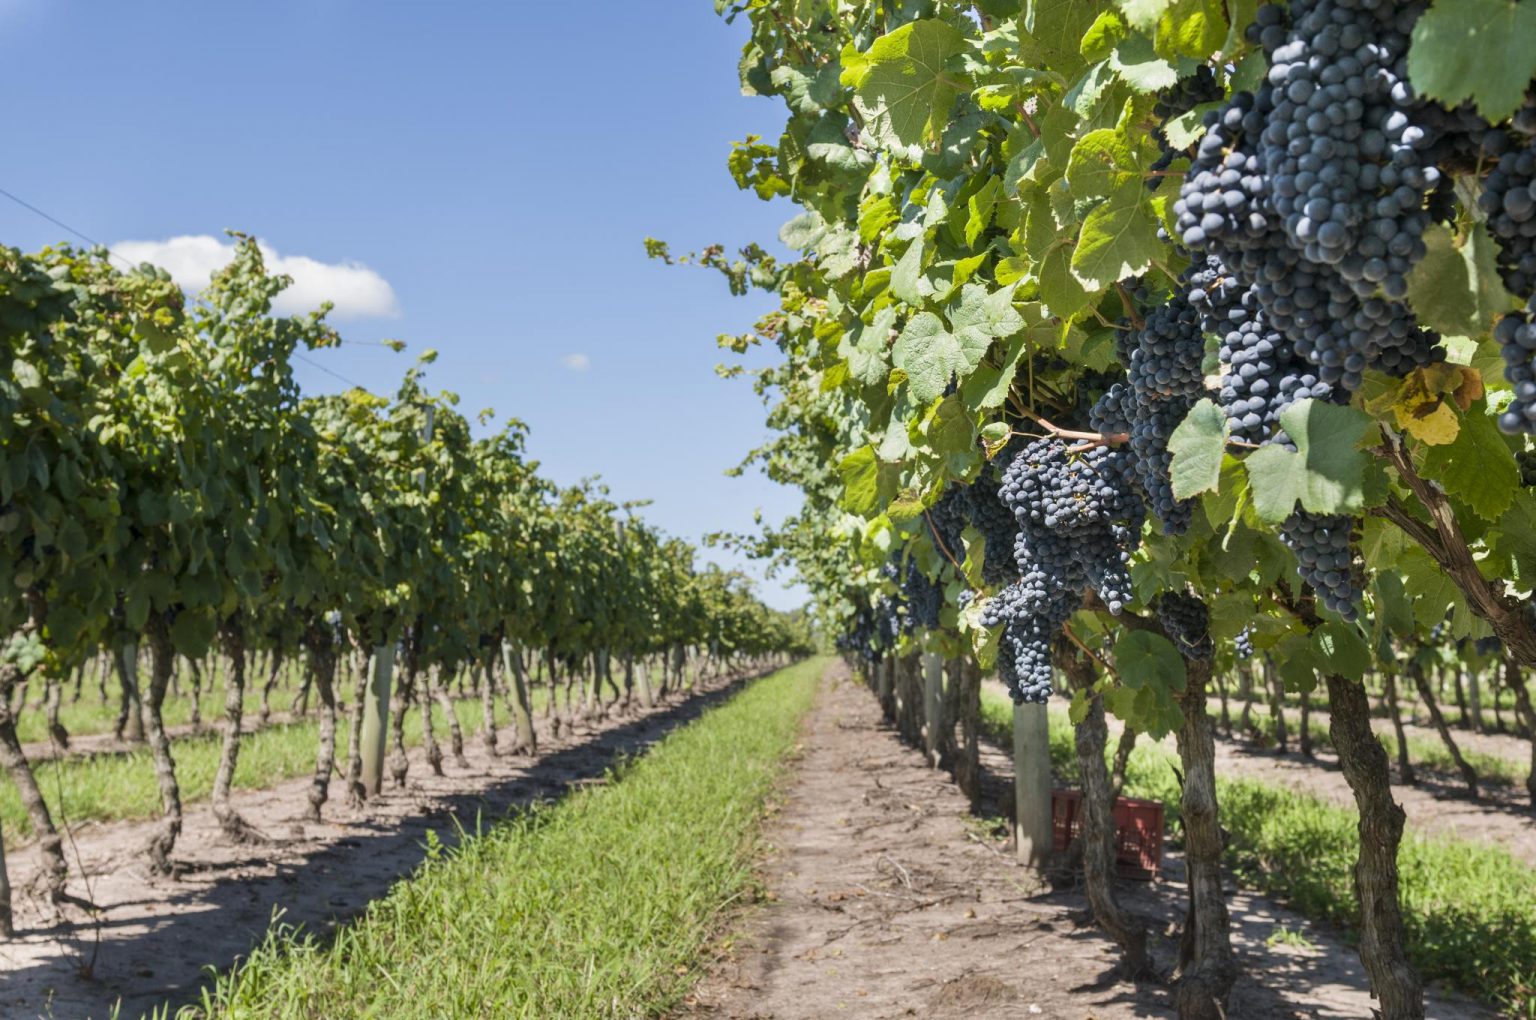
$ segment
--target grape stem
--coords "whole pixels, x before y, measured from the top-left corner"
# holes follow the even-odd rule
[[[1118,683],[1120,678],[1115,668],[1078,638],[1068,623],[1064,624],[1062,629],[1065,636],[1091,659],[1104,669],[1107,675],[1113,676]]]
[[[960,575],[964,577],[964,569],[944,542],[932,520],[929,509],[925,507],[923,513],[929,525],[931,536],[940,552],[953,564]]]
[[[1068,452],[1078,452],[1098,446],[1123,444],[1130,441],[1130,433],[1120,433],[1106,434],[1097,432],[1067,429],[1059,427],[1032,411],[1024,410],[1024,415],[1032,419],[1053,435],[1059,438],[1087,441],[1089,445],[1074,449]]]

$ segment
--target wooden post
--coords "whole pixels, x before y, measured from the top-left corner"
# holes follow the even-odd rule
[[[369,690],[363,706],[362,755],[362,782],[368,796],[376,796],[382,788],[382,775],[385,753],[385,735],[388,729],[391,689],[395,650],[392,642],[376,646],[370,661],[369,670]]]
[[[943,659],[938,653],[926,652],[922,658],[924,689],[924,746],[931,767],[938,768],[939,762],[944,712],[942,678]]]
[[[1018,860],[1033,868],[1044,868],[1052,851],[1051,769],[1047,707],[1042,704],[1016,704],[1014,708],[1013,745],[1015,772],[1015,834]]]

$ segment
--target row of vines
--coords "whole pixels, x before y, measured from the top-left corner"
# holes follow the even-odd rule
[[[499,667],[516,723],[515,752],[536,750],[525,673],[540,655],[546,680],[592,667],[612,681],[612,661],[672,664],[702,653],[717,663],[808,648],[804,623],[763,606],[741,574],[695,564],[694,548],[659,531],[594,483],[561,490],[524,456],[525,426],[513,419],[493,429],[489,410],[474,422],[456,409],[456,396],[424,387],[425,354],[389,399],[354,389],[338,395],[305,396],[293,377],[296,356],[343,342],[319,312],[275,317],[271,301],[291,281],[266,272],[256,241],[242,237],[233,259],[191,303],[163,270],[115,268],[108,252],[52,248],[34,256],[0,248],[0,507],[0,637],[0,760],[19,792],[43,860],[43,899],[56,904],[67,899],[64,841],[18,736],[17,714],[26,704],[58,705],[61,686],[90,662],[109,662],[121,685],[124,719],[142,727],[154,761],[162,812],[147,851],[153,868],[168,872],[183,822],[183,794],[163,710],[182,661],[192,663],[195,700],[199,661],[223,662],[225,714],[211,805],[223,831],[235,841],[259,838],[230,803],[251,666],[300,662],[321,711],[310,811],[318,819],[336,771],[353,801],[368,795],[361,750],[369,685],[380,661],[398,661],[388,713],[396,783],[407,774],[402,733],[407,711],[421,712],[430,744],[434,702],[454,720],[446,684],[473,669],[490,692]],[[348,761],[336,764],[338,702],[351,704]],[[0,934],[12,932],[11,892],[0,850]]]
[[[1536,92],[1536,5],[1508,0],[1298,0],[1260,5],[1250,0],[717,0],[717,12],[749,29],[739,68],[743,92],[781,99],[788,113],[781,137],[737,142],[728,165],[739,187],[798,207],[779,237],[798,257],[779,261],[758,245],[680,255],[651,239],[651,256],[719,270],[735,293],[761,287],[780,301],[749,333],[720,340],[737,354],[769,344],[780,359],[751,375],[776,435],[748,458],[807,496],[800,514],[741,544],[792,567],[815,594],[826,628],[868,667],[921,650],[1000,674],[1020,703],[1068,695],[1081,746],[1099,750],[1084,779],[1090,845],[1108,838],[1110,782],[1102,772],[1107,711],[1136,733],[1178,738],[1189,907],[1173,978],[1180,1017],[1222,1017],[1237,973],[1222,885],[1223,849],[1208,698],[1236,664],[1263,655],[1290,693],[1326,689],[1335,747],[1359,808],[1358,924],[1361,957],[1385,1018],[1422,1018],[1422,983],[1405,955],[1396,859],[1404,828],[1363,680],[1382,675],[1416,685],[1448,659],[1508,676],[1519,727],[1536,732],[1523,672],[1536,666],[1536,463]],[[1145,931],[1117,902],[1106,854],[1087,854],[1087,881],[1096,919],[1120,944],[1127,976],[1150,973]],[[1533,1009],[1530,987],[1484,988],[1512,1010]]]

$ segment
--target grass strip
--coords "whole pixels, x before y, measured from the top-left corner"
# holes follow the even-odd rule
[[[1423,837],[1405,833],[1398,857],[1407,950],[1411,961],[1423,976],[1494,1003],[1518,1017],[1536,1017],[1536,872],[1501,849],[1460,840]],[[1217,778],[1221,823],[1231,836],[1226,861],[1246,885],[1278,898],[1305,916],[1342,926],[1353,938],[1359,922],[1353,887],[1353,868],[1358,845],[1358,813],[1276,784]],[[1168,818],[1178,818],[1180,792],[1174,770],[1178,757],[1167,748],[1144,741],[1137,745],[1128,764],[1125,795],[1163,801]],[[1049,733],[1052,763],[1059,774],[1075,781],[1077,773],[1073,730],[1064,708],[1051,707]],[[1001,693],[983,689],[982,720],[984,729],[1006,749],[1012,746],[1012,703]]]
[[[146,748],[129,752],[65,758],[34,763],[33,770],[56,824],[158,817],[162,809],[151,754]],[[235,789],[262,789],[291,778],[314,773],[318,743],[318,722],[312,718],[286,723],[273,723],[242,735],[239,758],[232,783]],[[210,795],[220,755],[222,736],[216,727],[204,733],[179,737],[171,742],[183,804],[197,803]],[[32,836],[32,827],[14,784],[0,784],[0,818],[8,850],[25,843]],[[454,700],[455,713],[467,739],[482,730],[483,708],[478,698]],[[423,735],[420,712],[412,711],[405,720],[405,743],[412,747],[421,745]],[[337,729],[337,760],[345,763],[350,742],[346,717],[340,717]],[[433,705],[434,724],[441,743],[447,744],[447,725],[440,709]],[[499,728],[510,724],[510,713],[503,699],[497,698],[496,713]]]
[[[452,1017],[624,1018],[655,1015],[677,1004],[694,982],[697,958],[718,923],[720,911],[751,889],[759,819],[828,660],[816,658],[774,673],[670,735],[643,756],[612,771],[608,784],[520,814],[446,851],[431,845],[429,861],[327,943],[278,926],[240,968],[219,978],[200,1006],[184,1008],[180,1016],[282,1020],[325,1017],[431,1018]]]

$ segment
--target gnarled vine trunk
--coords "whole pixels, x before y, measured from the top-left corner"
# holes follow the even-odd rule
[[[284,661],[284,654],[281,646],[276,646],[270,655],[268,675],[262,689],[259,716],[260,724],[265,725],[271,718],[271,695],[278,682]]]
[[[1085,886],[1094,918],[1122,950],[1120,969],[1126,978],[1135,979],[1151,972],[1145,925],[1121,906],[1115,891],[1116,829],[1113,817],[1114,793],[1105,761],[1108,732],[1102,696],[1092,690],[1097,677],[1092,662],[1068,641],[1058,637],[1054,650],[1054,660],[1069,680],[1072,689],[1088,695],[1088,713],[1074,728],[1075,742],[1080,779],[1083,826],[1081,834]]]
[[[0,664],[0,761],[16,788],[38,843],[43,865],[42,877],[50,902],[56,903],[63,898],[67,871],[62,840],[19,740],[11,697],[23,677],[22,671],[13,664]],[[8,887],[3,898],[4,909],[9,924],[10,899]]]
[[[1177,733],[1177,744],[1185,776],[1181,802],[1189,892],[1189,903],[1179,951],[1179,976],[1174,990],[1179,1020],[1227,1020],[1227,998],[1237,973],[1230,942],[1230,918],[1221,885],[1221,859],[1224,843],[1219,823],[1215,781],[1213,724],[1206,707],[1206,689],[1210,670],[1209,663],[1186,659],[1188,673],[1186,691],[1180,698],[1184,721]]]
[[[1479,796],[1478,778],[1475,771],[1465,759],[1451,733],[1422,667],[1411,659],[1408,668],[1420,696],[1424,700],[1431,719],[1442,741],[1448,750],[1468,789],[1470,797],[1476,800]]]
[[[162,817],[152,834],[148,849],[152,869],[168,875],[172,869],[170,857],[182,828],[182,808],[171,745],[163,720],[163,703],[175,662],[175,653],[169,636],[168,625],[162,615],[151,615],[146,634],[150,647],[151,678],[148,690],[147,713],[148,737],[162,802]],[[130,644],[122,652],[122,661],[136,672],[137,652]]]
[[[489,756],[494,757],[499,755],[498,747],[499,739],[495,711],[496,686],[493,681],[495,665],[494,656],[487,654],[482,661],[474,666],[478,689],[481,700],[482,718],[482,732],[481,739]]]
[[[322,808],[328,799],[329,781],[335,765],[335,745],[337,716],[334,684],[338,655],[334,634],[324,622],[315,622],[309,629],[306,639],[309,656],[310,677],[320,700],[319,740],[314,777],[308,795],[310,818],[315,821],[320,821]]]
[[[424,725],[430,726],[430,721],[425,718],[429,714],[427,706],[434,701],[439,705],[446,717],[449,733],[450,752],[457,767],[468,769],[468,763],[464,753],[464,740],[463,731],[457,716],[453,701],[446,686],[441,683],[441,667],[435,664],[426,671],[426,696],[424,700]],[[434,767],[437,774],[441,774],[441,752],[438,751],[438,760]]]
[[[1505,661],[1506,682],[1514,694],[1516,715],[1521,721],[1531,748],[1531,768],[1525,784],[1533,807],[1536,807],[1536,708],[1533,708],[1532,701],[1523,676],[1513,658]]]
[[[537,736],[533,721],[527,678],[525,674],[520,650],[511,641],[504,641],[501,646],[505,674],[508,678],[514,729],[516,740],[511,753],[533,756],[537,753]],[[553,690],[550,697],[553,702]]]
[[[1393,671],[1389,670],[1384,673],[1384,694],[1395,735],[1399,774],[1402,782],[1411,785],[1415,784],[1417,779],[1409,758],[1408,744],[1398,698],[1396,675]]]
[[[120,648],[114,660],[120,683],[121,695],[120,707],[114,730],[116,739],[139,743],[145,740],[145,724],[142,701],[137,681],[137,645],[127,644]],[[129,656],[135,657],[130,662]]]
[[[1406,958],[1398,889],[1397,855],[1406,815],[1391,797],[1387,754],[1371,730],[1369,702],[1363,686],[1338,675],[1326,676],[1330,713],[1330,736],[1358,809],[1359,852],[1354,872],[1355,888],[1361,912],[1360,954],[1384,1020],[1424,1020],[1422,984]]]
[[[225,688],[225,729],[223,734],[220,758],[214,781],[211,800],[213,812],[225,836],[237,842],[246,843],[262,841],[260,834],[235,811],[230,802],[233,778],[238,761],[242,731],[243,703],[247,666],[247,657],[242,624],[237,620],[226,624],[224,631],[224,648],[230,662],[230,669]]]
[[[354,638],[353,660],[354,686],[354,700],[349,721],[349,751],[345,776],[347,801],[354,807],[361,805],[366,799],[367,791],[363,781],[362,738],[369,682],[368,674],[369,652],[362,639]]]

